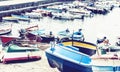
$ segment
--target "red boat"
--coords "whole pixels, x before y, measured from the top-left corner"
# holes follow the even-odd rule
[[[22,61],[37,60],[41,59],[40,52],[39,48],[34,44],[35,45],[29,44],[29,40],[22,40],[18,37],[6,36],[0,36],[2,43],[4,45],[1,52],[0,53],[0,61],[4,63],[11,62],[17,62],[15,61],[19,62]]]

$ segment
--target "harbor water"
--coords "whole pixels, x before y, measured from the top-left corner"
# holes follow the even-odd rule
[[[39,29],[45,29],[48,34],[51,30],[53,33],[53,34],[57,36],[57,33],[60,31],[64,30],[68,28],[71,32],[76,31],[79,29],[82,29],[82,31],[85,37],[85,41],[92,42],[92,43],[96,43],[97,36],[98,37],[105,36],[109,39],[111,43],[114,43],[116,40],[118,36],[119,38],[120,34],[120,30],[119,32],[120,26],[119,22],[120,14],[120,8],[115,8],[111,11],[109,11],[111,12],[105,15],[94,15],[94,17],[90,18],[88,17],[83,20],[79,19],[74,20],[70,21],[72,20],[64,20],[52,19],[48,17],[44,17],[43,19],[37,20],[38,19],[34,20],[30,20],[32,21],[30,23],[26,22],[21,22],[17,24],[13,24],[13,28],[12,35],[18,35],[18,31],[20,28],[24,28],[25,26],[32,25],[36,24],[39,25]]]

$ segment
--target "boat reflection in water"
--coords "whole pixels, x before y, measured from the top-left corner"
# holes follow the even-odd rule
[[[52,43],[51,46],[51,47],[46,50],[46,55],[50,66],[53,68],[57,67],[61,72],[92,72],[92,69],[90,63],[91,63],[91,59],[90,56],[94,54],[95,54],[96,50],[96,45],[92,44],[93,43],[78,41],[74,40],[72,41],[68,41],[54,45],[56,44]]]

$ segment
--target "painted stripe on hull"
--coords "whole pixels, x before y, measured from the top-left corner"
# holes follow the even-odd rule
[[[4,58],[3,61],[5,62],[17,60],[28,60],[28,57],[20,57],[18,58]]]
[[[24,60],[35,59],[41,59],[41,57],[39,56],[32,56],[28,57],[24,57],[14,58],[5,58],[4,57],[3,62],[16,61]]]

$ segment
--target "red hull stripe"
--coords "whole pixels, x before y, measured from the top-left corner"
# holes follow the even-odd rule
[[[5,62],[8,61],[20,60],[27,60],[29,58],[27,57],[21,57],[17,58],[4,58],[3,62],[4,60]]]
[[[35,59],[41,59],[41,57],[39,56],[32,56],[28,57],[24,57],[14,58],[4,58],[3,60],[4,62],[11,61],[22,60]]]

